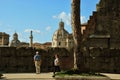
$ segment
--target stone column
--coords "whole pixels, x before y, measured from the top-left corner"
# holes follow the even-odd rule
[[[30,40],[29,47],[33,47],[33,39],[32,30],[30,33],[30,38],[29,36]]]

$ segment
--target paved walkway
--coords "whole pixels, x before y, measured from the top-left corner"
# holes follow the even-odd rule
[[[120,80],[120,74],[116,74],[106,73],[102,73],[102,74],[107,76],[112,80]]]
[[[48,73],[43,73],[39,74],[31,73],[7,73],[3,74],[4,76],[3,75],[4,79],[0,79],[1,80],[55,80],[52,76],[52,72]],[[107,76],[112,80],[120,80],[120,74],[114,74],[106,73],[102,73],[102,74]]]
[[[52,73],[43,73],[39,74],[31,73],[7,73],[3,74],[4,76],[2,77],[6,78],[2,80],[54,80],[53,76],[52,78]]]

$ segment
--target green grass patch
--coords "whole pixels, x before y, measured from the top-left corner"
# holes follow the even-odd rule
[[[78,71],[80,70],[74,69],[71,70],[63,71],[57,73],[56,76],[62,76],[60,77],[69,76],[93,76],[104,77],[106,76],[99,73],[91,72],[83,72],[85,73]]]

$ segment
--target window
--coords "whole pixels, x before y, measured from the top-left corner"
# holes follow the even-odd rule
[[[61,42],[59,42],[59,47],[61,44]]]

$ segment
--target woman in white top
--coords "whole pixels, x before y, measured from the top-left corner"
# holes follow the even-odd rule
[[[55,72],[60,72],[61,71],[60,68],[60,63],[58,54],[55,54],[54,64],[53,77],[55,77]]]

